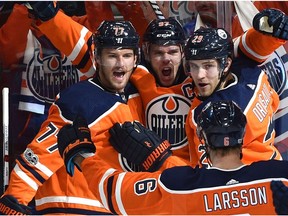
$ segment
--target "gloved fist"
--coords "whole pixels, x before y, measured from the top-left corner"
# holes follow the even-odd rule
[[[65,165],[67,173],[71,176],[75,175],[74,174],[74,164],[80,172],[81,170],[80,166],[74,162],[74,159],[77,155],[85,153],[96,153],[96,148],[94,144],[91,139],[90,129],[89,129],[86,121],[83,117],[78,115],[74,121],[73,120],[73,125],[69,124],[66,125],[61,128],[57,136],[58,142],[58,149],[61,156],[64,160]]]
[[[26,3],[25,1],[25,6],[28,8],[29,12],[35,16],[35,18],[39,19],[42,21],[47,21],[53,18],[57,13],[59,9],[59,5],[57,2],[51,1],[27,1]]]
[[[123,124],[116,123],[109,131],[111,136],[109,140],[113,147],[129,161],[136,165],[140,166],[141,171],[147,171],[152,172],[158,170],[166,159],[172,154],[171,150],[171,146],[169,142],[159,137],[155,132],[148,129],[144,127],[141,123],[135,121],[133,122],[126,122]]]
[[[0,200],[0,214],[3,215],[30,215],[31,213],[31,208],[28,206],[27,206],[20,204],[16,198],[10,195],[4,195]]]
[[[256,30],[265,34],[268,34],[280,39],[288,40],[288,20],[287,15],[280,10],[272,8],[270,9],[265,9],[260,12],[254,16],[253,21],[253,26]]]
[[[275,209],[276,213],[279,215],[287,215],[288,213],[288,187],[284,185],[285,184],[281,181],[271,181],[271,189],[273,193],[273,202]]]

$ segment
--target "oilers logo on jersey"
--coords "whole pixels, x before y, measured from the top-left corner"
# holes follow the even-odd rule
[[[157,97],[148,104],[145,112],[146,122],[146,126],[150,129],[154,131],[164,139],[168,139],[172,146],[172,150],[178,149],[186,145],[187,145],[187,139],[185,131],[185,123],[186,119],[190,106],[190,101],[186,98],[182,96],[173,94],[168,94],[161,96]]]

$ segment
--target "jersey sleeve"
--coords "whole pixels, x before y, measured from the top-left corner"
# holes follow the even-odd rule
[[[89,180],[88,184],[90,189],[103,204],[105,208],[110,210],[112,213],[124,215],[141,214],[145,213],[154,214],[157,212],[163,212],[163,206],[168,208],[164,211],[168,214],[172,204],[162,196],[165,196],[160,186],[156,187],[158,178],[160,177],[160,172],[149,173],[145,172],[136,174],[133,172],[120,172],[110,167],[96,155],[96,156],[85,159],[82,163],[81,167],[85,178]],[[157,188],[157,190],[153,193],[149,193],[149,197],[144,195],[149,191],[151,192]],[[153,200],[157,200],[158,201],[153,203]]]
[[[278,48],[282,45],[286,43],[286,41],[281,39],[276,38],[269,35],[266,35],[257,31],[253,28],[248,29],[245,33],[235,40],[234,44],[236,48],[239,46],[240,50],[249,58],[257,62],[261,63],[268,59],[271,54]]]
[[[28,18],[28,12],[26,7],[22,5],[15,4],[12,11],[7,20],[5,24],[1,27],[0,32],[0,58],[1,66],[6,69],[10,69],[13,65],[18,63],[26,46],[27,35],[31,24],[31,19]]]
[[[80,24],[74,21],[70,17],[66,15],[60,10],[55,17],[46,22],[42,23],[37,26],[42,33],[45,34],[55,47],[63,52],[72,63],[74,65],[83,73],[96,69],[93,66],[93,53],[92,34],[87,28]]]
[[[38,188],[60,168],[64,165],[63,160],[60,155],[57,149],[57,137],[56,135],[61,127],[67,123],[63,119],[59,117],[59,109],[53,104],[50,109],[50,114],[47,120],[43,123],[39,132],[33,140],[27,147],[25,151],[16,159],[16,163],[11,173],[10,178],[9,185],[5,193],[6,194],[12,195],[21,203],[26,205],[32,200],[35,195]]]

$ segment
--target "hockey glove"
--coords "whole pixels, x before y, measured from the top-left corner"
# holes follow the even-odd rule
[[[53,18],[57,13],[59,9],[59,4],[55,2],[51,1],[27,1],[26,3],[25,1],[25,5],[28,9],[30,13],[34,15],[34,16],[42,21],[47,21]]]
[[[86,121],[82,116],[77,116],[75,120],[73,121],[73,125],[69,124],[62,127],[57,135],[58,139],[58,146],[59,152],[64,161],[67,173],[71,176],[75,175],[74,174],[74,164],[80,172],[81,170],[80,166],[74,162],[74,159],[77,155],[85,153],[96,153],[96,148],[94,144],[91,139],[90,129],[89,129]]]
[[[287,40],[288,40],[288,17],[281,11],[277,9],[265,9],[263,10],[254,16],[253,21],[253,26],[256,30],[265,34],[268,34],[280,39]]]
[[[276,213],[279,215],[287,215],[288,213],[288,187],[284,185],[285,184],[281,181],[272,181],[271,184],[271,189],[273,193],[273,202],[275,209]]]
[[[126,122],[123,124],[116,123],[109,131],[111,136],[109,140],[113,147],[124,157],[129,161],[140,167],[141,171],[147,171],[152,172],[158,170],[166,159],[172,154],[171,150],[171,146],[169,142],[159,137],[155,132],[148,129],[144,127],[141,123],[135,121],[133,122]]]
[[[3,215],[30,215],[32,212],[31,208],[28,206],[27,206],[20,204],[16,198],[10,195],[4,195],[0,200],[0,214]]]

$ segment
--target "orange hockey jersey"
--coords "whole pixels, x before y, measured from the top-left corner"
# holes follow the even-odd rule
[[[120,96],[103,90],[100,84],[95,80],[90,79],[86,81],[80,82],[61,92],[56,101],[51,107],[49,113],[49,117],[43,124],[40,131],[21,156],[17,159],[16,164],[11,174],[9,186],[5,193],[12,195],[18,199],[20,203],[26,204],[35,196],[36,209],[38,214],[55,213],[68,213],[91,214],[103,213],[107,212],[88,188],[87,184],[82,174],[76,169],[73,179],[67,174],[63,165],[63,161],[58,152],[57,147],[57,132],[64,124],[71,123],[77,113],[84,115],[89,125],[93,141],[97,147],[97,154],[104,160],[108,161],[111,166],[130,171],[134,169],[128,161],[120,156],[109,143],[109,130],[115,123],[120,122],[137,120],[142,122],[142,117],[143,113],[141,100],[135,88],[130,83],[125,90],[128,101],[126,105]],[[93,56],[90,52],[91,38],[91,32],[84,27],[73,21],[60,11],[53,19],[46,22],[39,26],[39,27],[58,49],[64,52],[71,61],[76,64],[83,62],[83,56],[77,55],[84,52],[84,60],[90,59],[87,69],[93,64]],[[176,166],[173,160],[168,166]],[[145,68],[136,68],[136,72]]]
[[[133,73],[130,80],[139,90],[145,110],[145,123],[148,128],[154,131],[163,138],[169,140],[172,147],[173,155],[178,156],[188,161],[189,161],[189,155],[188,142],[185,130],[185,125],[186,117],[190,107],[193,96],[192,84],[191,79],[187,77],[184,81],[176,85],[169,87],[159,87],[154,76],[146,70],[138,70]]]
[[[94,195],[89,191],[87,183],[83,177],[82,173],[76,170],[74,177],[71,177],[67,174],[61,158],[57,149],[57,133],[62,126],[68,123],[71,123],[77,114],[84,116],[88,123],[91,133],[91,137],[97,148],[97,154],[104,160],[108,161],[111,166],[126,170],[123,160],[110,144],[108,140],[109,136],[108,130],[117,122],[123,123],[125,121],[142,120],[137,117],[139,110],[141,115],[141,101],[134,86],[128,84],[125,90],[128,103],[125,103],[120,95],[105,91],[97,81],[91,79],[80,82],[68,88],[61,92],[49,110],[49,114],[48,118],[43,124],[38,134],[34,139],[27,147],[23,154],[17,158],[15,167],[12,172],[8,188],[5,193],[12,195],[21,203],[27,204],[35,196],[36,209],[38,214],[55,213],[69,213],[94,214],[105,211]],[[133,103],[132,107],[129,103]]]
[[[275,138],[275,145],[280,152],[284,160],[288,160],[288,118],[288,106],[287,102],[288,92],[287,80],[288,66],[288,43],[287,43],[275,50],[273,54],[260,66],[267,74],[271,85],[279,95],[280,101],[279,108],[274,118],[276,135]],[[252,25],[253,14],[266,8],[274,8],[279,9],[287,15],[288,13],[288,1],[254,1],[250,3],[246,4],[239,1],[234,1],[234,4],[238,4],[238,8],[237,15],[233,23],[233,35],[237,35],[242,34],[243,30],[246,30],[247,27]],[[263,46],[271,46],[268,42],[267,44],[263,44]],[[246,11],[250,11],[247,14]]]
[[[96,156],[88,158],[83,161],[81,166],[85,177],[92,192],[102,201],[103,205],[113,213],[119,215],[158,215],[162,214],[171,215],[237,215],[241,214],[254,215],[271,215],[275,213],[270,185],[271,180],[281,180],[288,184],[288,162],[272,160],[252,163],[250,166],[244,165],[236,169],[228,170],[213,168],[208,169],[202,168],[196,168],[194,169],[189,166],[182,166],[167,169],[162,172],[146,173],[142,173],[120,172],[112,168]]]
[[[207,99],[202,102],[197,98],[194,99],[190,110],[188,114],[186,125],[186,132],[188,137],[190,148],[190,154],[193,166],[198,163],[207,165],[206,156],[203,144],[201,144],[197,136],[196,130],[197,124],[196,125],[197,117],[203,108],[209,101],[226,100],[232,100],[240,106],[247,118],[247,125],[243,147],[243,157],[242,161],[246,164],[256,161],[263,160],[276,159],[280,160],[282,157],[274,145],[275,131],[273,120],[274,115],[278,108],[279,102],[279,97],[275,90],[270,86],[267,75],[258,67],[257,62],[252,61],[245,56],[241,55],[232,62],[231,70],[234,77],[234,82],[222,89],[215,92]],[[243,51],[245,45],[246,49],[246,55],[258,61],[267,59],[268,52],[265,56],[255,55],[255,54],[250,47],[256,45],[249,38],[258,36],[258,43],[261,37],[260,33],[252,29],[247,32],[238,40],[242,40],[241,46]],[[269,42],[273,47],[282,45],[284,41],[270,37]],[[247,50],[251,52],[247,54]]]
[[[191,101],[193,97],[193,91],[191,85],[192,80],[188,78],[178,85],[173,86],[169,88],[159,87],[153,75],[145,70],[136,71],[131,75],[131,80],[138,90],[141,96],[143,102],[145,113],[145,122],[148,127],[167,139],[172,145],[176,155],[183,157],[186,161],[188,159],[187,148],[187,140],[184,129],[185,123],[183,122],[186,118]],[[80,25],[74,26],[70,18],[59,12],[53,19],[40,25],[39,29],[48,36],[49,39],[54,43],[56,47],[72,56],[80,61],[86,58],[87,54],[90,50],[88,44],[80,41],[89,41],[92,32],[87,31]],[[277,48],[285,42],[283,41],[260,33],[250,28],[242,38],[235,41],[235,51],[239,47],[244,54],[250,58],[258,62],[262,62],[267,59],[270,54]],[[55,32],[61,33],[61,39]],[[269,43],[268,47],[262,45]],[[53,25],[53,32],[50,30]],[[91,65],[93,60],[91,57]]]

